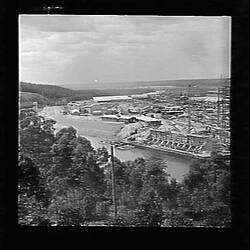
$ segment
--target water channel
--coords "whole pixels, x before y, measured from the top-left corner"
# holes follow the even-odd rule
[[[125,125],[121,123],[110,122],[106,122],[102,121],[96,117],[90,116],[83,116],[63,115],[61,112],[61,107],[56,106],[52,107],[45,107],[39,114],[48,117],[53,118],[57,122],[56,127],[56,131],[64,127],[72,126],[77,130],[79,135],[86,137],[91,143],[94,148],[102,147],[105,146],[110,152],[110,145],[102,142],[104,140],[108,138],[114,137],[117,132]],[[186,159],[178,158],[171,156],[163,152],[159,152],[135,148],[128,150],[123,150],[115,149],[115,156],[122,161],[133,160],[139,157],[147,158],[154,157],[164,159],[167,163],[168,168],[167,170],[170,175],[179,181],[183,180],[184,175],[188,173],[189,171],[191,161]]]

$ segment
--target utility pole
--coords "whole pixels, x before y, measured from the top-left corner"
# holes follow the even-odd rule
[[[36,112],[38,112],[38,103],[37,102],[33,102],[33,110]]]
[[[114,158],[114,147],[115,146],[111,145],[111,160],[112,166],[111,170],[112,174],[112,187],[113,191],[112,193],[113,197],[114,213],[115,221],[117,218],[117,207],[116,192],[116,182],[115,184],[116,180],[115,175]]]
[[[188,135],[190,133],[191,127],[191,118],[190,103],[190,90],[191,86],[189,83],[188,88]],[[189,143],[189,136],[187,136],[187,143]]]
[[[191,117],[190,102],[190,90],[191,86],[189,83],[188,88],[188,133],[190,133],[191,127]]]
[[[218,88],[217,104],[217,125],[219,128],[220,122],[220,88]]]

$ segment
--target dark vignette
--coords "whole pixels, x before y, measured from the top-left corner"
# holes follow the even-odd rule
[[[98,241],[103,247],[112,245],[114,239],[119,235],[121,239],[116,246],[127,243],[129,247],[134,246],[133,240],[142,243],[152,242],[155,246],[158,242],[168,246],[172,238],[176,247],[181,242],[199,246],[202,248],[210,243],[212,247],[226,248],[228,246],[238,249],[246,249],[249,244],[250,227],[249,206],[247,201],[249,182],[248,178],[249,152],[248,134],[250,126],[248,117],[249,103],[249,66],[248,49],[249,43],[248,38],[250,18],[248,1],[210,1],[198,2],[185,0],[181,2],[155,1],[145,1],[141,3],[130,0],[113,1],[109,0],[80,0],[44,1],[38,0],[30,2],[19,0],[18,3],[8,1],[0,2],[0,15],[3,33],[0,46],[0,56],[3,61],[0,66],[1,85],[0,90],[0,121],[1,147],[0,154],[3,161],[0,174],[0,188],[1,192],[0,201],[0,226],[0,241],[5,244],[3,249],[8,249],[16,243],[20,243],[25,247],[30,244],[35,247],[43,243],[48,246],[52,243],[58,243],[63,239],[62,235],[67,235],[67,241],[71,247],[75,239],[80,239],[81,247],[86,246],[86,240],[93,245]],[[83,229],[63,228],[45,228],[17,227],[17,177],[18,107],[18,14],[48,14],[48,6],[61,6],[61,10],[51,9],[49,14],[116,14],[187,15],[227,15],[232,16],[232,60],[231,105],[232,151],[231,161],[232,179],[232,229],[189,229],[173,228],[147,229],[99,228]],[[101,235],[105,236],[104,240],[97,240]]]

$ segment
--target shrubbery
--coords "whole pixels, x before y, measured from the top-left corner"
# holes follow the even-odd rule
[[[134,161],[122,162],[115,157],[115,167],[118,209],[118,218],[114,221],[114,208],[112,200],[111,165],[108,161],[109,155],[106,148],[95,150],[86,138],[77,136],[77,132],[73,127],[65,128],[55,134],[53,126],[56,121],[44,119],[32,111],[23,111],[20,115],[20,149],[18,186],[19,190],[19,224],[24,225],[42,225],[79,226],[91,224],[98,224],[113,226],[155,227],[164,226],[207,226],[226,227],[230,226],[230,173],[229,164],[215,154],[211,160],[197,161],[192,164],[190,172],[184,179],[182,183],[177,182],[164,171],[166,167],[160,159],[151,159],[147,160],[139,158]]]

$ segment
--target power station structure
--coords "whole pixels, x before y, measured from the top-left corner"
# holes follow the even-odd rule
[[[222,128],[227,131],[230,131],[230,80],[227,80],[225,79],[221,87],[218,88],[218,92],[217,109],[217,126]]]
[[[222,148],[221,146],[224,145],[224,147],[228,150],[230,150],[230,79],[224,79],[222,86],[218,88],[217,112],[217,127],[218,129],[217,134],[219,138],[219,143],[217,143],[217,151],[220,152]]]
[[[162,129],[151,129],[150,133],[142,143],[131,140],[130,144],[136,146],[144,148],[148,148],[169,153],[188,158],[207,159],[211,157],[211,153],[215,152],[220,155],[227,158],[230,156],[230,79],[221,79],[221,85],[217,90],[212,92],[219,97],[213,96],[213,100],[202,100],[202,104],[198,104],[204,107],[202,124],[209,128],[204,131],[192,133],[193,124],[197,115],[196,111],[197,109],[196,104],[191,101],[195,98],[195,94],[191,92],[193,87],[189,84],[187,90],[187,122],[187,131],[171,131],[171,129],[163,131]],[[206,108],[211,106],[214,108]]]

